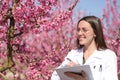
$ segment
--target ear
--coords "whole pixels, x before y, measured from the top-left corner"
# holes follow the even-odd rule
[[[96,37],[95,33],[93,36]]]

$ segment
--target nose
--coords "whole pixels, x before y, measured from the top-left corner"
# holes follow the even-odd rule
[[[83,33],[80,29],[78,32],[78,35],[82,35]]]

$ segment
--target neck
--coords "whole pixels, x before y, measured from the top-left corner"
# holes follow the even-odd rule
[[[93,53],[97,48],[95,43],[94,40],[91,44],[83,47],[84,58],[85,62]]]
[[[89,44],[85,46],[84,47],[83,51],[86,52],[92,52],[97,49],[95,41],[92,41],[91,44]]]

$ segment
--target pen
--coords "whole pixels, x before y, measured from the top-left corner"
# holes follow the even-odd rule
[[[67,58],[68,61],[73,61],[69,58]]]
[[[94,66],[94,70],[96,67],[97,66]]]
[[[101,73],[102,69],[102,65],[101,64],[99,70]]]
[[[71,58],[65,58],[69,61],[67,65],[70,66],[74,66],[78,64],[70,59]]]

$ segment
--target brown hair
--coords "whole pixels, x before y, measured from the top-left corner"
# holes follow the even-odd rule
[[[107,49],[106,43],[105,42],[103,33],[102,26],[101,22],[99,18],[94,16],[86,16],[82,18],[78,21],[77,27],[78,27],[79,22],[83,20],[89,23],[91,26],[95,34],[96,35],[95,40],[97,47],[98,50],[103,49]],[[79,40],[77,38],[77,47],[79,48],[83,47],[83,46],[79,44]]]

